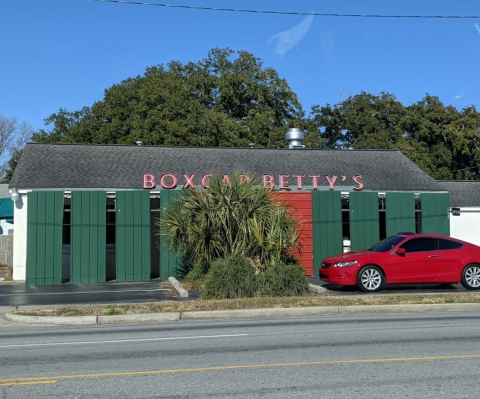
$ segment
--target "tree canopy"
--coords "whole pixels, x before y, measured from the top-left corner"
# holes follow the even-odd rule
[[[440,180],[459,179],[479,179],[480,147],[480,115],[473,106],[467,107],[460,111],[452,106],[445,106],[438,97],[427,95],[416,103],[406,106],[399,102],[392,94],[386,93],[374,95],[363,92],[333,106],[328,104],[322,107],[318,106],[313,107],[310,122],[310,132],[314,131],[318,133],[326,148],[385,149],[394,149],[400,151],[433,177]]]
[[[53,128],[49,133],[41,129],[34,137],[34,141],[45,142],[91,143],[108,144],[132,144],[138,140],[148,145],[185,146],[223,146],[246,147],[253,143],[259,147],[273,148],[286,146],[284,135],[288,127],[300,127],[305,124],[304,113],[296,95],[273,68],[264,68],[261,61],[248,52],[240,51],[235,54],[231,49],[216,49],[210,51],[206,59],[184,65],[177,61],[148,68],[143,76],[127,79],[105,90],[103,100],[73,112],[61,109],[46,120],[46,124],[53,124]]]
[[[215,48],[210,51],[205,59],[184,64],[178,61],[147,68],[144,75],[126,79],[105,90],[103,100],[73,111],[62,108],[45,120],[46,125],[52,127],[49,131],[41,129],[32,135],[33,142],[46,142],[100,144],[132,144],[140,140],[147,145],[177,146],[246,147],[253,143],[256,147],[271,148],[283,148],[287,146],[284,135],[290,126],[306,130],[304,145],[308,148],[398,149],[435,179],[480,179],[480,115],[473,105],[460,110],[450,105],[444,105],[438,97],[428,94],[416,103],[404,105],[389,93],[372,94],[361,92],[335,104],[315,105],[307,117],[293,91],[274,69],[264,67],[262,61],[247,52]],[[18,159],[18,153],[12,152],[16,158],[11,159],[7,181]]]

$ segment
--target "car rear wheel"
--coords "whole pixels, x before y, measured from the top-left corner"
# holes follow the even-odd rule
[[[361,291],[368,292],[375,292],[379,291],[383,289],[385,285],[385,278],[380,268],[376,266],[370,265],[362,268],[359,272],[357,276],[357,286]]]
[[[472,290],[476,290],[480,289],[480,264],[470,264],[465,267],[462,274],[461,284],[467,289]]]

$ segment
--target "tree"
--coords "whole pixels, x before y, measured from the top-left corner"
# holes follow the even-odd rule
[[[264,68],[262,61],[246,51],[235,52],[229,49],[211,49],[206,58],[198,62],[184,64],[174,60],[166,66],[160,65],[147,68],[144,75],[127,79],[105,90],[103,100],[77,111],[72,112],[62,109],[45,120],[47,125],[54,124],[51,132],[41,130],[34,135],[34,141],[45,142],[132,144],[138,140],[148,145],[187,146],[217,146],[246,147],[253,143],[257,146],[270,148],[287,147],[284,135],[289,127],[305,127],[304,113],[296,95],[273,68]],[[310,138],[311,146],[317,145],[315,138]]]
[[[236,173],[231,179],[230,183],[224,182],[222,176],[215,176],[209,179],[207,189],[185,190],[182,196],[167,207],[159,221],[161,234],[169,248],[183,253],[186,258],[191,260],[206,273],[213,260],[223,259],[232,254],[244,255],[260,268],[292,259],[292,250],[299,245],[299,237],[297,231],[299,223],[285,205],[275,199],[274,193],[242,174]]]
[[[394,149],[400,151],[435,179],[479,179],[480,147],[480,115],[473,106],[458,111],[454,106],[445,106],[438,97],[427,95],[418,102],[406,107],[388,93],[382,93],[378,96],[363,92],[358,95],[350,97],[334,106],[327,105],[323,107],[315,106],[312,110],[312,117],[309,122],[309,131],[318,133],[326,148],[385,149]]]
[[[14,167],[18,161],[19,155],[25,144],[31,136],[32,132],[32,128],[26,123],[18,123],[17,118],[7,118],[1,115],[0,116],[0,175],[4,183],[9,183]]]

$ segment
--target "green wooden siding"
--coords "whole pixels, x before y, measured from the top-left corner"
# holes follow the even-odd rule
[[[374,192],[351,192],[349,198],[350,226],[350,232],[351,250],[355,250],[366,249],[379,241],[379,216],[378,193]]]
[[[182,261],[182,255],[175,252],[169,249],[167,245],[160,239],[160,280],[167,280],[170,276],[177,277],[181,277],[178,269]],[[167,206],[181,195],[181,190],[162,190],[160,196],[160,207],[162,213]]]
[[[28,192],[27,219],[27,248],[26,271],[26,284],[31,285],[62,284],[62,232],[63,210],[63,192],[55,192]]]
[[[70,279],[71,283],[85,283],[106,282],[106,192],[96,191],[73,191],[71,195],[71,270]]]
[[[313,230],[313,246],[314,252],[313,257],[314,261],[313,270],[315,276],[318,276],[318,269],[321,262],[325,257],[342,252],[343,248],[342,226],[341,207],[341,191],[312,191],[312,204],[313,210],[312,214]]]
[[[406,231],[415,233],[415,200],[414,193],[386,193],[386,214],[387,236],[397,235],[397,233]]]
[[[118,191],[116,197],[116,281],[148,281],[151,277],[151,246],[150,203],[150,195],[149,191]]]
[[[421,201],[422,229],[422,233],[433,233],[450,236],[449,213],[450,199],[448,193],[422,193],[420,197]]]

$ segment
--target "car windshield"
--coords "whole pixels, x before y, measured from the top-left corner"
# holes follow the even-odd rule
[[[385,252],[391,249],[397,245],[399,243],[405,239],[405,237],[403,236],[390,236],[392,237],[388,237],[381,241],[377,243],[368,249],[369,251],[378,252]]]

